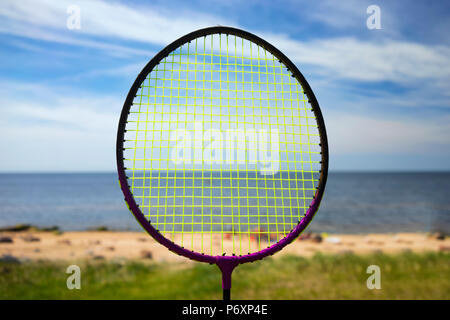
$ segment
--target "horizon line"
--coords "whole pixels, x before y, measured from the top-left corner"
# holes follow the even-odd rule
[[[450,169],[357,169],[353,170],[347,169],[335,169],[327,171],[330,173],[445,173],[449,172],[450,174]],[[115,170],[73,170],[42,171],[33,171],[0,171],[0,174],[112,174],[112,173],[116,174],[118,172]],[[238,171],[236,170],[222,170],[223,172],[234,171]],[[222,171],[220,170],[203,170],[206,171]],[[161,170],[164,171],[169,171],[167,170]],[[168,170],[171,171],[176,171],[174,170]],[[190,170],[184,170],[187,171],[192,171]]]

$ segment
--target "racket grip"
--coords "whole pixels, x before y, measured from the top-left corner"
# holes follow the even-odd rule
[[[225,301],[229,301],[231,298],[231,289],[223,289],[223,300]]]

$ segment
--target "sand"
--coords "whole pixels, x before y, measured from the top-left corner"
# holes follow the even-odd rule
[[[52,261],[59,260],[69,261],[88,260],[108,260],[137,259],[161,262],[165,261],[176,262],[186,262],[190,260],[174,254],[158,243],[144,232],[123,232],[101,231],[66,232],[59,234],[48,232],[37,232],[25,231],[23,232],[0,232],[0,239],[10,238],[12,242],[8,243],[0,242],[0,257],[12,256],[20,260],[48,260]],[[439,240],[424,233],[400,233],[396,234],[379,234],[353,235],[335,234],[324,237],[322,242],[318,243],[308,240],[296,240],[273,257],[278,257],[288,254],[303,256],[311,256],[318,252],[332,254],[343,254],[347,253],[364,254],[379,252],[390,254],[403,252],[450,251],[450,238]],[[232,240],[228,239],[225,244],[229,249],[232,245]]]

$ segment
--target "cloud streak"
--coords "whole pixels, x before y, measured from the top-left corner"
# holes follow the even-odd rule
[[[226,19],[192,11],[184,16],[182,10],[175,12],[170,12],[160,8],[142,7],[138,6],[130,7],[120,3],[94,0],[76,1],[81,10],[81,29],[72,31],[66,28],[66,20],[69,16],[66,9],[74,3],[71,1],[33,1],[25,0],[23,1],[8,1],[0,7],[0,15],[3,19],[0,25],[1,32],[30,37],[47,41],[55,41],[69,44],[95,46],[95,41],[86,41],[74,40],[79,37],[100,36],[104,42],[116,38],[125,40],[162,45],[181,36],[188,30],[193,30],[203,27],[220,24],[230,24],[231,22]]]
[[[446,116],[442,118],[429,121],[422,121],[411,119],[390,119],[345,113],[330,113],[326,121],[330,144],[335,154],[368,154],[372,153],[385,154],[393,154],[406,153],[426,155],[438,149],[441,153],[450,155],[448,148],[450,145],[450,116]]]
[[[52,92],[52,88],[30,83],[22,85],[20,89],[14,86],[3,85],[5,95],[0,124],[0,134],[9,139],[0,141],[0,147],[4,152],[16,156],[2,158],[0,165],[1,170],[17,171],[26,170],[49,170],[53,169],[66,170],[114,170],[114,153],[117,123],[123,101],[119,98],[112,97],[92,96],[85,92],[68,93],[63,89]],[[343,111],[339,112],[331,111],[325,115],[330,147],[334,155],[357,154],[390,154],[405,153],[425,155],[436,150],[448,157],[450,148],[450,117],[446,116],[438,119],[423,121],[404,118],[390,119],[370,116]],[[33,93],[27,97],[21,94],[24,90]],[[28,157],[20,157],[21,154],[27,154],[28,149]]]
[[[303,65],[309,65],[316,66],[318,72],[333,78],[343,78],[364,81],[390,81],[407,84],[417,80],[430,79],[450,79],[450,48],[443,46],[426,46],[414,43],[408,42],[386,40],[379,43],[366,42],[352,38],[343,38],[323,39],[306,42],[296,41],[284,35],[273,35],[269,34],[265,37],[271,42],[275,44],[293,60]]]
[[[143,44],[162,46],[191,30],[218,24],[233,25],[233,21],[197,12],[190,11],[185,14],[170,12],[161,8],[131,7],[115,2],[96,1],[80,1],[82,27],[79,31],[68,31],[65,24],[67,16],[66,10],[72,1],[10,1],[0,7],[0,31],[6,33],[37,39],[80,46],[85,46],[118,54],[133,54],[151,56],[149,49],[141,49]],[[450,78],[450,48],[446,46],[429,46],[405,41],[383,40],[376,43],[349,37],[329,38],[306,41],[295,39],[285,34],[273,34],[253,30],[277,46],[296,62],[300,64],[313,66],[318,74],[334,78],[342,78],[360,81],[391,81],[404,84],[426,79],[439,81],[443,83]],[[112,43],[114,39],[138,42],[142,45],[131,43],[127,46],[119,45]],[[348,12],[354,16],[356,12],[343,8]],[[94,41],[91,37],[101,37]],[[332,15],[323,16],[335,16],[338,12]]]
[[[127,6],[117,2],[107,2],[96,0],[78,2],[81,9],[81,30],[71,31],[66,28],[67,8],[72,1],[10,1],[0,7],[0,32],[41,40],[94,48],[117,54],[151,55],[150,49],[142,49],[142,44],[163,46],[189,31],[208,26],[220,24],[225,25],[236,25],[232,20],[193,11],[184,10],[180,8],[180,12],[174,12],[155,7]],[[450,48],[446,46],[430,46],[404,41],[384,40],[376,42],[365,41],[350,37],[326,38],[307,41],[302,41],[285,34],[272,34],[254,29],[255,34],[260,35],[278,47],[297,63],[316,67],[315,71],[328,77],[364,81],[391,81],[404,84],[426,79],[436,80],[447,84],[450,77]],[[323,15],[331,25],[340,15],[349,14],[353,17],[357,14],[354,9],[345,6],[338,11],[328,10]],[[131,41],[128,46],[119,45],[112,43],[114,39]],[[322,5],[327,8],[336,6],[328,3]]]

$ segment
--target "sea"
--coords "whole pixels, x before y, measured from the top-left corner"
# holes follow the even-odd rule
[[[323,200],[319,210],[308,227],[308,231],[315,232],[358,234],[365,233],[434,232],[450,233],[450,172],[330,172]],[[105,227],[112,230],[133,231],[142,229],[127,208],[118,183],[117,173],[25,173],[0,174],[0,228],[20,224],[29,224],[40,227],[58,226],[62,231],[95,229],[99,227]]]

